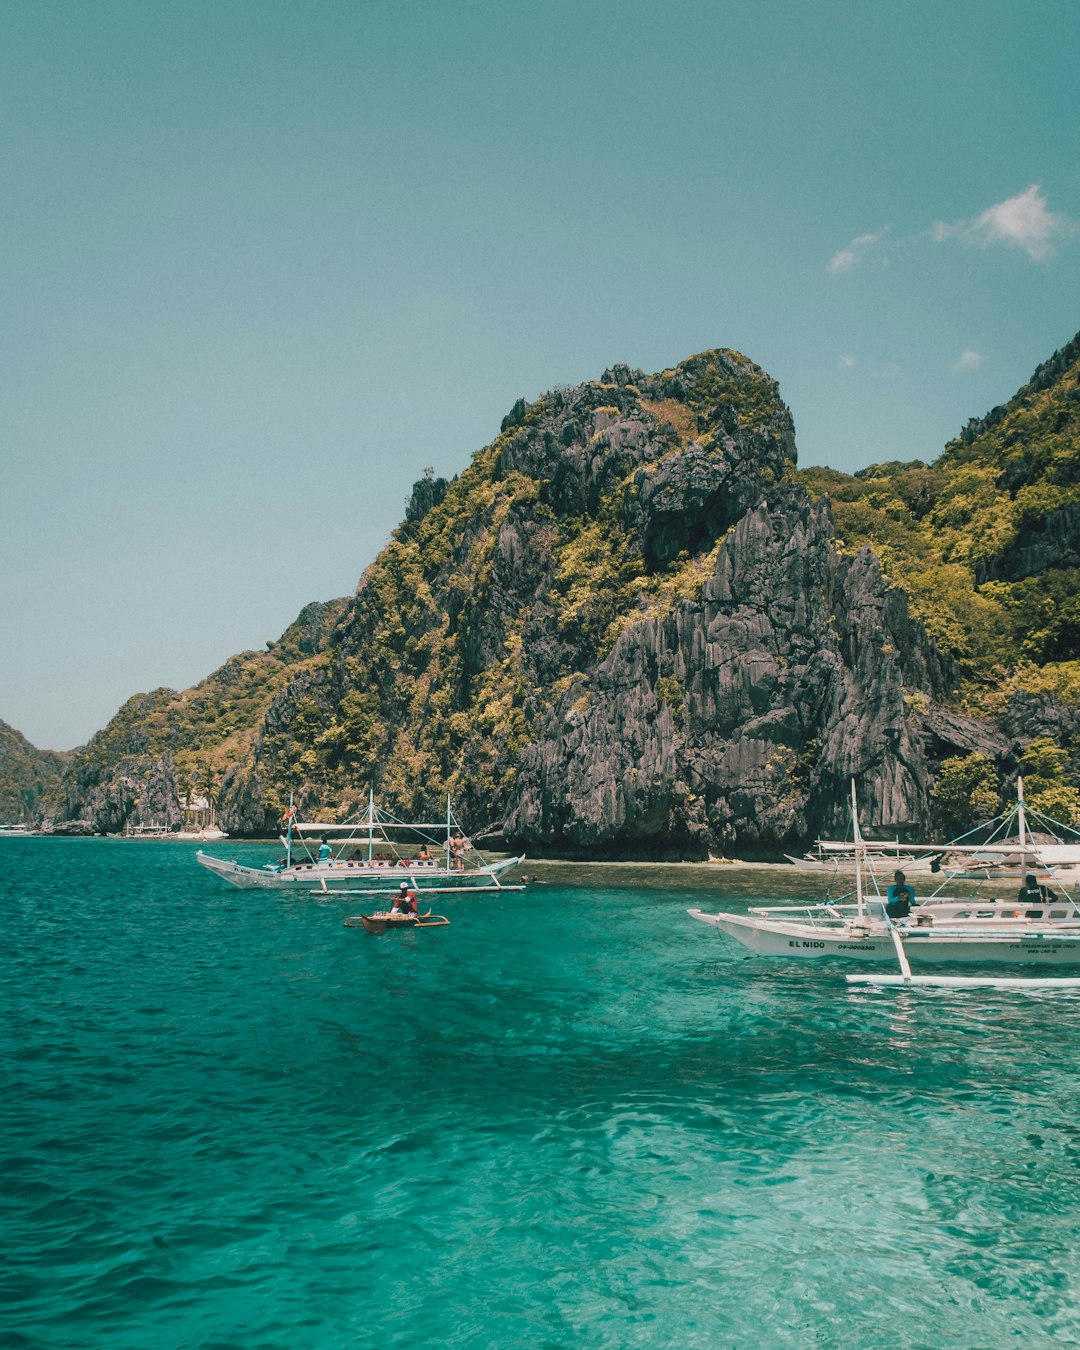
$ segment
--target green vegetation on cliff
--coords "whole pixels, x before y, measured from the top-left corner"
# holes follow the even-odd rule
[[[30,824],[55,811],[63,795],[61,779],[68,755],[37,749],[19,732],[0,720],[0,824]]]
[[[354,599],[309,607],[276,645],[234,658],[194,689],[137,695],[74,759],[65,779],[69,813],[112,829],[140,814],[172,819],[178,785],[218,795],[224,826],[240,833],[269,829],[292,791],[309,811],[349,812],[372,786],[392,809],[424,815],[448,792],[474,828],[512,821],[523,838],[542,817],[547,836],[631,843],[634,829],[675,850],[791,836],[827,825],[850,773],[868,775],[883,822],[940,820],[1001,790],[1030,743],[1043,736],[1059,756],[1041,788],[1067,805],[1080,745],[1080,512],[1077,427],[1080,340],[1072,342],[1008,403],[965,429],[934,464],[881,464],[850,477],[827,469],[794,470],[794,431],[774,381],[737,351],[707,351],[655,376],[617,366],[598,380],[515,403],[496,437],[450,482],[424,474],[387,546],[365,572]]]
[[[131,697],[104,728],[71,755],[66,777],[67,814],[75,819],[87,813],[97,823],[120,829],[133,807],[145,808],[138,814],[164,822],[177,808],[174,800],[165,801],[177,781],[213,796],[230,769],[249,754],[270,702],[297,674],[315,663],[348,602],[345,598],[308,605],[276,642],[267,644],[267,650],[239,653],[196,686],[181,692],[165,688]],[[148,764],[167,759],[171,771],[155,796],[138,786]],[[120,785],[111,781],[119,775],[137,783],[137,789],[119,809],[115,800]]]
[[[718,477],[719,449],[746,442],[748,479],[767,469],[777,479],[791,447],[790,422],[773,380],[737,352],[717,351],[699,355],[656,377],[618,367],[596,382],[515,404],[497,437],[449,484],[421,480],[402,526],[364,576],[357,597],[322,665],[325,677],[300,690],[290,716],[266,731],[258,750],[264,814],[271,817],[291,790],[345,810],[358,805],[369,783],[404,812],[416,812],[448,793],[483,821],[497,820],[512,792],[519,756],[552,701],[576,683],[587,699],[588,670],[609,651],[625,625],[698,592],[715,559],[716,543],[740,498],[739,476]],[[693,444],[701,509],[687,511],[682,483],[665,485],[675,460]],[[658,503],[654,517],[640,512],[645,497]],[[665,492],[670,492],[673,520],[664,522]]]
[[[875,464],[851,477],[825,468],[807,468],[792,475],[813,491],[830,495],[841,546],[853,550],[868,543],[892,581],[906,591],[913,611],[942,649],[957,661],[965,678],[965,699],[971,710],[987,710],[1023,688],[1075,704],[1080,701],[1080,335],[1036,371],[1031,381],[1006,404],[968,425],[935,462]]]

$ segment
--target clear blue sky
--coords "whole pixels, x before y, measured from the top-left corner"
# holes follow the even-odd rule
[[[862,0],[759,0],[378,2],[0,0],[0,111],[4,128],[0,260],[5,321],[0,332],[0,715],[39,745],[66,749],[89,738],[134,691],[194,683],[232,653],[276,637],[307,601],[348,593],[402,515],[404,496],[427,464],[450,476],[492,435],[516,398],[596,376],[615,360],[657,371],[709,346],[735,346],[774,374],[795,417],[800,461],[853,470],[880,459],[934,457],[967,419],[1002,401],[1080,327],[1080,167],[1076,121],[1080,28],[1074,8],[1047,0],[870,4]]]

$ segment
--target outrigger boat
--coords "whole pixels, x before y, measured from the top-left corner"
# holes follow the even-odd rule
[[[1009,966],[1022,968],[1080,966],[1080,904],[1062,888],[1041,887],[1037,904],[999,897],[957,899],[936,893],[917,901],[906,917],[890,919],[882,896],[865,894],[862,864],[855,869],[855,901],[821,902],[804,906],[751,907],[746,914],[689,909],[690,917],[713,927],[757,955],[815,961],[827,958],[870,964],[899,960],[900,976],[852,976],[848,979],[877,983],[917,983],[1031,985],[1032,981],[967,977],[913,976],[911,967],[944,964]],[[1019,850],[1022,857],[1029,857],[1022,783],[1018,786]],[[855,849],[861,855],[862,844],[853,782],[852,813]],[[1044,987],[1080,987],[1080,977],[1039,982]]]
[[[804,856],[785,855],[790,862],[801,869],[823,872],[854,871],[857,865],[866,873],[888,875],[898,867],[911,876],[929,873],[959,880],[1018,880],[1033,872],[1044,882],[1052,876],[1080,876],[1080,835],[1024,805],[1020,781],[1017,804],[957,839],[939,845],[859,838],[840,841],[821,839]],[[1033,833],[1028,827],[1029,814],[1034,820],[1050,833]]]
[[[395,914],[389,911],[377,911],[371,914],[363,914],[345,919],[342,925],[348,927],[363,927],[368,933],[382,933],[390,931],[400,931],[438,926],[447,926],[451,923],[447,917],[430,913],[421,915],[405,914]]]
[[[431,893],[448,893],[524,889],[519,885],[508,885],[501,879],[524,859],[517,856],[485,863],[461,831],[448,798],[446,818],[438,822],[406,822],[377,807],[372,794],[363,819],[343,823],[299,821],[292,801],[281,822],[285,829],[280,838],[286,854],[278,863],[256,866],[197,852],[196,861],[219,877],[240,888],[303,889],[317,893],[331,892],[358,895],[378,895],[397,888],[404,879],[415,889]]]

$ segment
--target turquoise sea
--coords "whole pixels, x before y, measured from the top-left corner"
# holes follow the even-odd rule
[[[194,845],[103,840],[0,840],[2,908],[0,1344],[6,1347],[710,1347],[984,1347],[1080,1344],[1080,1000],[1067,994],[846,989],[841,974],[742,958],[684,910],[816,888],[779,870],[537,868],[546,880],[520,894],[441,900],[451,927],[375,937],[341,925],[357,900],[235,891],[194,865]],[[224,843],[213,851],[248,859],[268,850]]]

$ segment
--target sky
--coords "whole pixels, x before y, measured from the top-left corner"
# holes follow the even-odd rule
[[[852,471],[885,459],[933,459],[967,420],[1006,400],[1080,328],[1080,164],[1076,91],[1080,30],[1074,10],[1048,0],[867,3],[863,0],[604,0],[393,0],[189,0],[171,6],[138,0],[0,0],[0,469],[0,716],[44,749],[81,745],[136,691],[192,685],[234,653],[275,639],[308,601],[348,594],[401,518],[411,485],[428,466],[450,477],[493,437],[516,398],[597,377],[615,361],[656,372],[710,346],[739,349],[775,377],[795,420],[799,461]]]

